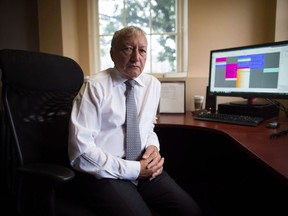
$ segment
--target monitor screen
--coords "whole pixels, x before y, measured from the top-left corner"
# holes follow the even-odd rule
[[[210,95],[221,96],[241,97],[246,99],[250,103],[256,98],[270,98],[279,99],[288,98],[288,41],[280,41],[277,42],[230,48],[211,50],[210,55],[210,64],[209,83],[208,87]]]

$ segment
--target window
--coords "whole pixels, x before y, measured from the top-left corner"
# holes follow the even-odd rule
[[[93,6],[97,9],[94,18],[91,24],[98,27],[95,32],[97,31],[94,43],[95,45],[95,56],[99,56],[95,66],[97,70],[102,70],[113,66],[110,56],[110,45],[113,34],[115,31],[125,26],[132,25],[141,27],[147,33],[148,45],[147,60],[144,73],[153,73],[162,74],[174,72],[187,72],[187,45],[183,45],[187,42],[187,24],[186,26],[187,12],[184,11],[187,10],[187,0],[102,0],[98,0],[98,4]]]

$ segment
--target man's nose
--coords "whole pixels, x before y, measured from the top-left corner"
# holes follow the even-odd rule
[[[139,50],[135,49],[134,49],[131,55],[131,60],[136,61],[138,61],[140,56],[140,54]]]

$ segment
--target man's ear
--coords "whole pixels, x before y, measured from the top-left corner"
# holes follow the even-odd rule
[[[113,54],[112,47],[110,50],[110,56],[112,61],[114,62]]]

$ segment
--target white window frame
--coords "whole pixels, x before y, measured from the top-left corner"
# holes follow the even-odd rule
[[[188,0],[176,0],[176,4],[177,12],[176,10],[177,22],[177,35],[178,33],[176,44],[177,42],[177,72],[173,73],[174,72],[160,73],[153,73],[153,70],[150,74],[160,78],[163,77],[186,77],[188,70],[188,8]],[[98,0],[88,0],[87,4],[88,10],[88,23],[89,45],[90,43],[89,50],[89,54],[90,70],[92,74],[100,71],[100,49],[98,48],[99,44],[99,36],[98,25],[99,27],[98,18]]]

